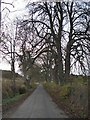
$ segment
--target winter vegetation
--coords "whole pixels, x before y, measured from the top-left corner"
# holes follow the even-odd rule
[[[81,0],[73,1],[69,1],[63,0],[59,2],[28,2],[26,6],[27,12],[21,17],[15,18],[14,22],[9,21],[9,24],[2,20],[1,25],[2,28],[0,46],[0,53],[3,57],[3,59],[6,59],[11,66],[11,71],[8,76],[4,74],[4,79],[2,85],[2,91],[3,99],[10,97],[12,97],[27,91],[32,87],[34,83],[39,82],[45,83],[44,86],[45,88],[51,95],[57,103],[63,102],[64,106],[68,106],[69,112],[71,111],[75,117],[87,117],[88,103],[88,82],[90,79],[90,1],[79,1]],[[16,69],[16,62],[23,76],[21,76],[15,73]],[[2,4],[8,4],[14,7],[13,4],[6,3],[2,2]],[[1,13],[4,14],[4,8]],[[9,9],[8,10],[10,13]]]

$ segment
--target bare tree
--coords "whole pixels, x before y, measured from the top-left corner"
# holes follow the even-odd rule
[[[14,62],[13,58],[15,58],[15,54],[18,55],[20,62],[22,70],[23,70],[24,78],[26,81],[28,71],[30,70],[34,63],[38,58],[41,58],[43,62],[43,68],[44,68],[47,75],[47,79],[51,79],[52,81],[52,74],[54,70],[55,74],[54,76],[56,79],[57,83],[63,84],[65,80],[70,74],[72,66],[74,66],[78,62],[83,73],[86,73],[87,65],[89,66],[89,62],[88,58],[90,51],[89,45],[90,41],[89,42],[90,37],[89,28],[90,24],[89,15],[89,7],[90,6],[85,3],[79,1],[75,2],[69,1],[70,2],[63,1],[65,2],[55,2],[49,3],[45,2],[36,4],[37,3],[28,4],[27,6],[29,9],[29,15],[26,20],[20,20],[19,26],[16,34],[17,38],[17,42],[18,43],[14,44],[15,41],[13,41],[13,47],[11,47],[11,51],[12,67],[13,67],[12,71],[14,71]],[[15,45],[18,48],[18,54],[17,52],[15,53]],[[7,45],[3,43],[5,46],[5,50],[9,47],[6,47]],[[82,8],[81,5],[85,5]],[[66,30],[68,24],[68,30]],[[65,70],[65,75],[64,72],[64,68]],[[71,59],[73,59],[73,63]],[[8,42],[10,42],[9,39]],[[86,63],[86,64],[83,63],[87,62]],[[66,77],[65,79],[63,78]]]
[[[7,2],[5,2],[0,0],[0,39],[2,36],[1,29],[2,19],[2,15],[6,9],[7,11],[8,9],[9,14],[10,13],[10,9],[6,6],[5,5],[11,6],[14,7],[13,3]],[[1,10],[1,5],[2,7],[4,4],[4,8],[3,6],[2,8]],[[0,41],[1,43],[1,38]],[[6,14],[7,14],[7,13],[6,12]]]
[[[15,96],[16,91],[15,78],[15,67],[16,55],[18,55],[18,53],[17,53],[15,48],[16,48],[17,33],[18,24],[17,23],[15,30],[16,28],[15,32],[15,36],[14,33],[9,33],[8,31],[6,32],[7,31],[3,32],[2,37],[2,42],[0,44],[0,48],[1,46],[0,52],[2,53],[3,59],[6,59],[11,66],[11,70],[13,78],[12,76],[12,89]]]
[[[71,63],[71,58],[72,56],[74,60],[74,64],[78,62],[79,62],[81,70],[83,73],[84,75],[86,72],[85,70],[88,68],[85,68],[85,64],[84,62],[89,60],[85,58],[87,58],[88,57],[89,53],[90,49],[89,51],[89,46],[90,42],[89,39],[90,35],[88,31],[90,29],[88,29],[90,25],[88,24],[90,24],[90,20],[88,15],[87,15],[89,12],[89,5],[87,9],[87,5],[84,4],[86,3],[80,2],[80,5],[79,2],[67,2],[66,6],[67,6],[68,19],[69,19],[70,26],[70,30],[67,32],[69,32],[68,37],[69,35],[68,40],[66,48],[66,52],[65,65],[65,70],[66,78],[68,77],[70,73]],[[80,6],[85,6],[83,7]]]
[[[58,82],[61,82],[62,84],[63,80],[63,66],[62,57],[61,42],[62,35],[63,23],[64,16],[63,15],[63,8],[62,8],[63,6],[61,2],[53,3],[48,3],[48,5],[46,1],[45,3],[41,3],[37,5],[34,3],[30,5],[27,6],[30,6],[29,9],[32,5],[32,9],[30,13],[31,14],[33,13],[34,18],[23,22],[26,24],[27,24],[31,22],[35,23],[34,24],[34,27],[37,34],[39,38],[43,38],[44,39],[51,44],[53,43],[54,46],[56,46],[57,55],[58,59],[57,63],[58,65]],[[49,38],[48,40],[47,37],[49,37]],[[51,38],[52,36],[52,39],[49,39]],[[36,18],[37,16],[37,20]]]
[[[65,72],[66,78],[70,75],[71,69],[71,67],[77,63],[77,61],[80,65],[81,71],[85,73],[85,71],[86,69],[84,64],[86,56],[88,57],[89,49],[88,44],[89,46],[89,32],[88,34],[89,26],[89,16],[87,15],[89,11],[89,9],[85,10],[86,7],[81,8],[81,5],[84,5],[85,3],[79,1],[75,2],[65,2],[67,1],[63,2],[49,3],[45,2],[36,4],[37,3],[28,4],[27,7],[29,8],[30,12],[29,11],[30,17],[26,20],[24,20],[22,26],[26,26],[25,25],[29,26],[29,29],[32,29],[33,26],[33,33],[32,31],[28,31],[30,32],[35,35],[35,36],[38,41],[33,48],[34,48],[35,51],[35,48],[40,45],[40,49],[36,49],[34,56],[36,55],[38,57],[44,52],[43,49],[47,52],[48,50],[52,51],[55,67],[55,68],[57,72],[57,81],[61,83],[65,82],[64,81],[64,64],[63,60],[65,59]],[[63,42],[65,43],[65,50],[64,52],[62,41]],[[65,30],[66,26],[69,25],[69,28],[66,32]],[[63,53],[65,52],[66,55],[65,55],[63,59]],[[71,59],[71,57],[74,61],[73,65]],[[35,43],[35,39],[32,39],[34,42],[29,43]],[[66,39],[66,35],[68,36]],[[53,46],[52,48],[51,50],[51,46]],[[39,54],[37,53],[40,52]],[[65,22],[66,20],[66,24]],[[82,28],[82,32],[81,30]]]

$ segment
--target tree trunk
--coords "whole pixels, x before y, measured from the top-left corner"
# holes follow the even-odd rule
[[[67,50],[65,61],[65,79],[67,79],[69,77],[70,73],[70,52],[71,51]]]
[[[15,77],[15,68],[14,63],[14,59],[12,59],[11,72],[12,70],[12,82],[13,86],[12,84],[13,95],[15,96],[16,92],[16,88]]]
[[[62,57],[61,53],[62,54],[60,50],[58,50],[58,80],[61,85],[63,82],[63,68]]]
[[[12,87],[14,97],[16,93],[16,89],[15,76],[15,40],[11,41],[11,47],[10,45],[11,49],[11,65],[12,77]]]
[[[58,78],[58,65],[57,58],[55,58],[55,62],[54,73],[54,78],[56,83],[58,84],[59,83]]]
[[[58,38],[56,40],[57,53],[58,63],[58,80],[59,84],[63,84],[64,81],[63,76],[63,64],[62,57],[61,44],[61,32],[59,32]],[[61,29],[62,29],[62,28],[61,27]]]

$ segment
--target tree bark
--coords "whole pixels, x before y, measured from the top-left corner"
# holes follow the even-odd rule
[[[66,56],[65,61],[65,78],[67,79],[69,77],[70,71],[70,50],[67,46]]]
[[[57,40],[59,41],[57,42],[58,44],[57,45],[57,49],[58,55],[57,53],[58,59],[58,80],[59,84],[62,84],[64,82],[63,77],[63,67],[62,56],[61,45],[61,41]]]

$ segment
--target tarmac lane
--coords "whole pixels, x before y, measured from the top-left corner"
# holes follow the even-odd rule
[[[10,117],[11,118],[68,118],[68,117],[64,112],[63,110],[58,108],[56,104],[53,102],[51,97],[50,96],[45,90],[42,85],[39,85],[36,89],[32,94],[33,95],[31,95],[23,102],[24,103],[20,105],[14,112]]]

